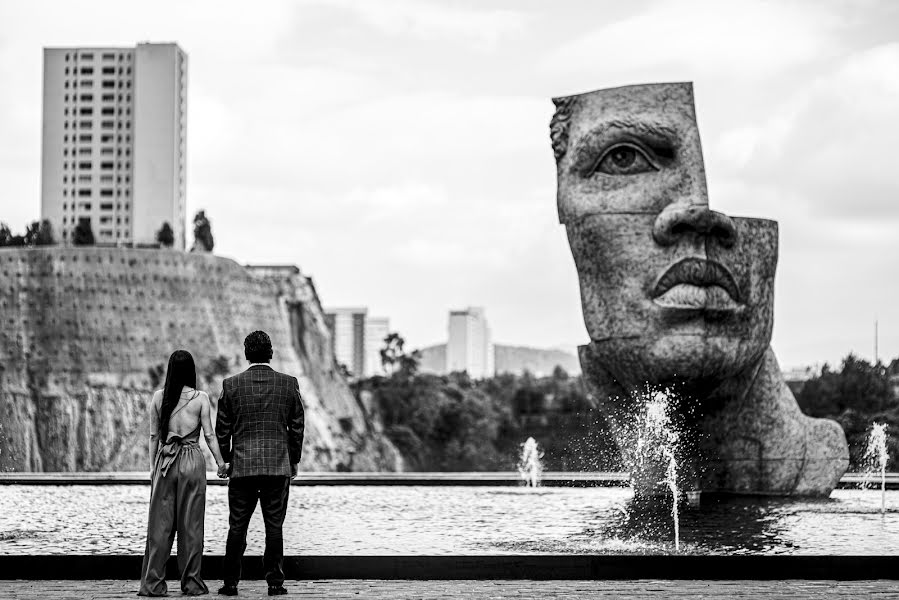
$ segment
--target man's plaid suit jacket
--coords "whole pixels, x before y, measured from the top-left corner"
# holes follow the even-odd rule
[[[291,475],[291,465],[300,462],[304,432],[304,411],[297,378],[275,371],[269,365],[254,365],[245,371],[224,380],[215,429],[218,442],[224,461],[231,463],[230,477],[235,478],[258,475]]]

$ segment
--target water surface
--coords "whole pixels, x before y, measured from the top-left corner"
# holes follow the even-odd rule
[[[368,486],[293,486],[284,530],[286,554],[483,554],[572,553],[655,554],[673,552],[673,530],[668,506],[636,508],[629,488],[559,488]],[[731,499],[681,511],[681,551],[702,554],[823,554],[856,555],[899,554],[899,491],[887,492],[887,514],[880,515],[880,491],[836,490],[829,500]],[[50,486],[0,485],[0,554],[142,554],[145,542],[149,486]],[[227,487],[208,487],[205,541],[207,554],[224,554],[227,525]],[[263,523],[258,509],[251,522],[247,554],[263,554]]]

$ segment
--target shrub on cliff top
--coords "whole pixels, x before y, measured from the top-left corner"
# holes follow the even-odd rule
[[[0,223],[0,247],[6,246],[11,247],[38,246],[53,245],[55,242],[50,222],[47,219],[42,221],[34,221],[26,226],[26,231],[25,235],[13,235],[9,227],[4,223]]]
[[[51,224],[49,220],[45,219],[41,221],[34,221],[26,228],[25,241],[25,245],[30,246],[42,246],[53,245],[55,242]]]
[[[212,252],[214,247],[214,241],[211,230],[211,224],[209,220],[206,216],[204,210],[200,210],[194,217],[194,235],[195,241],[190,251]]]
[[[156,239],[162,247],[172,247],[174,244],[174,234],[169,222],[164,222],[156,234]]]
[[[89,219],[79,220],[79,221],[73,233],[73,241],[74,245],[94,245],[95,241]]]
[[[12,245],[11,242],[13,236],[10,229],[6,223],[0,222],[0,247],[8,246]]]

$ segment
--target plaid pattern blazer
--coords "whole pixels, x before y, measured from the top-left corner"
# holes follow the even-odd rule
[[[290,476],[292,464],[300,463],[304,433],[304,411],[297,378],[277,372],[267,365],[254,365],[242,373],[225,379],[219,403],[215,431],[223,459],[231,464],[230,477],[235,478],[258,475],[277,475]]]

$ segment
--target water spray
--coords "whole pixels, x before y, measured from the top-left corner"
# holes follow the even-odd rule
[[[874,422],[869,433],[863,458],[865,469],[865,476],[863,486],[867,487],[870,481],[879,475],[881,491],[881,512],[885,514],[886,468],[888,460],[886,425]]]
[[[543,470],[542,459],[544,453],[540,451],[537,443],[533,437],[529,437],[521,446],[521,453],[517,467],[520,475],[526,486],[533,487],[538,487]]]

